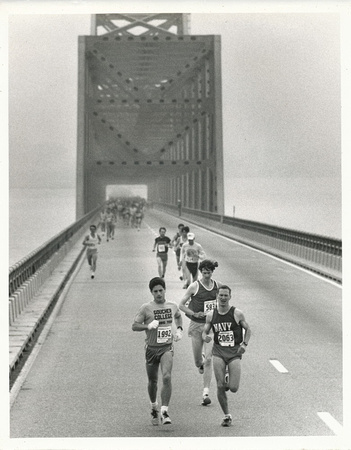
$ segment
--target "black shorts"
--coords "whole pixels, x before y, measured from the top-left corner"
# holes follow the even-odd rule
[[[159,364],[164,353],[168,352],[168,351],[172,352],[172,357],[174,353],[173,344],[166,344],[168,345],[156,346],[146,346],[145,353],[146,364],[151,365],[157,365]]]
[[[240,346],[230,347],[224,347],[220,345],[213,343],[212,355],[221,358],[227,365],[233,360],[238,359],[242,359],[242,354],[238,354],[238,350]]]
[[[194,278],[197,276],[198,268],[198,263],[196,262],[186,262],[186,266],[191,274]]]

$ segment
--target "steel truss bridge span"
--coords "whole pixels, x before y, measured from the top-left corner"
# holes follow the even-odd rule
[[[220,36],[188,34],[189,16],[185,14],[112,14],[93,16],[93,36],[79,36],[78,137],[77,180],[77,217],[81,217],[105,199],[105,192],[107,184],[147,184],[149,200],[175,204],[180,200],[185,207],[224,214],[223,171]]]

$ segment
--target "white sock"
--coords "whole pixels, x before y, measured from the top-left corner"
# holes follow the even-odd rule
[[[205,395],[208,396],[209,394],[209,388],[205,388],[204,387],[203,392],[204,397]]]
[[[158,405],[158,404],[157,400],[156,402],[152,403],[154,402],[150,402],[152,407],[152,409],[157,409]]]
[[[168,406],[161,406],[161,413],[165,412],[164,411],[168,412]]]

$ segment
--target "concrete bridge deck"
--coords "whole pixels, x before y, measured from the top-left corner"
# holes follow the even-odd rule
[[[212,404],[205,408],[201,406],[201,378],[193,364],[190,340],[185,332],[182,340],[174,346],[173,393],[170,410],[173,423],[168,429],[150,425],[143,345],[145,333],[132,333],[131,326],[134,316],[141,304],[152,299],[148,287],[148,281],[157,274],[156,258],[151,249],[159,227],[166,226],[168,236],[174,236],[179,219],[157,211],[148,211],[140,232],[117,224],[115,240],[101,244],[95,280],[91,279],[86,261],[82,260],[66,290],[64,300],[54,313],[56,317],[42,342],[30,369],[15,382],[11,419],[11,438],[95,437],[175,437],[228,436],[316,436],[333,437],[341,432],[343,399],[342,394],[342,307],[341,286],[189,223],[208,256],[220,262],[213,277],[233,288],[232,303],[242,309],[253,330],[253,336],[243,362],[241,388],[229,397],[235,425],[227,430],[219,427],[222,414],[217,400],[214,379],[211,392]],[[175,262],[175,256],[171,251],[166,276],[167,298],[178,303],[184,293]],[[276,361],[283,365],[287,372],[277,370]],[[13,334],[9,342],[18,342],[18,337]],[[65,270],[58,268],[57,276]],[[183,318],[187,330],[188,319]]]

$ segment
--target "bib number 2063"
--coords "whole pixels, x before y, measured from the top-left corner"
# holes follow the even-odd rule
[[[218,341],[221,346],[229,346],[231,347],[235,345],[234,334],[232,330],[228,331],[222,332],[219,332],[218,337]]]

